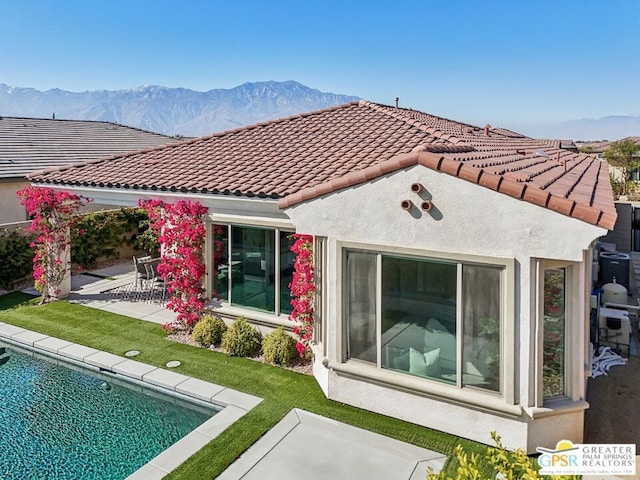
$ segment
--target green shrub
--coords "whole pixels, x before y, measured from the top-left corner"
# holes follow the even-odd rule
[[[266,335],[262,343],[262,349],[264,358],[267,362],[282,365],[286,365],[290,363],[293,358],[297,355],[296,344],[296,340],[285,331],[283,327],[280,327]]]
[[[491,432],[491,436],[497,446],[487,448],[483,464],[480,454],[465,451],[463,445],[457,445],[454,450],[455,458],[457,465],[455,476],[455,480],[481,480],[488,478],[521,479],[533,480],[547,478],[540,475],[538,471],[539,467],[534,459],[528,457],[522,449],[517,449],[513,451],[506,449],[502,443],[501,438],[496,432]],[[427,480],[454,480],[444,470],[436,475],[430,466]],[[559,480],[578,480],[581,476],[567,475],[554,475],[553,478]],[[487,474],[487,469],[493,472]]]
[[[196,324],[194,327],[192,334],[192,339],[196,342],[208,348],[212,345],[217,346],[221,343],[223,335],[227,329],[227,327],[223,320],[217,316],[210,314],[204,314]]]
[[[120,248],[124,246],[137,245],[138,237],[144,233],[144,229],[139,229],[147,217],[145,210],[134,208],[122,208],[115,210],[107,210],[88,213],[81,216],[72,233],[71,257],[73,262],[86,268],[94,267],[100,259],[118,258]]]
[[[246,357],[255,355],[260,351],[261,343],[261,335],[254,327],[250,325],[244,317],[238,317],[222,336],[222,341],[221,346],[226,353],[232,356]]]
[[[150,221],[146,212],[144,209],[138,209],[139,214],[138,233],[135,242],[136,248],[143,250],[152,255],[153,255],[160,251],[160,244],[157,233],[150,227]]]
[[[0,288],[10,290],[19,282],[26,279],[32,275],[33,259],[34,253],[30,245],[34,237],[31,233],[18,229],[10,230],[4,229],[0,231],[0,257],[2,260],[0,263]]]

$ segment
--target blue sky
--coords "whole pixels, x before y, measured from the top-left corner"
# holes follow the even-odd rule
[[[319,90],[360,96],[369,100],[390,104],[399,96],[400,105],[467,122],[519,129],[526,125],[619,114],[640,115],[640,0],[563,0],[459,1],[294,0],[247,1],[187,0],[78,0],[0,0],[0,83],[43,90],[55,87],[71,91],[127,89],[146,84],[188,88],[201,91],[265,80],[295,80]]]

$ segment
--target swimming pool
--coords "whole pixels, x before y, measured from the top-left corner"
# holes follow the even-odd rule
[[[51,361],[42,356],[0,343],[0,351],[7,349],[0,357],[0,443],[0,479],[50,478],[55,479],[123,479],[216,414],[214,409],[194,404],[125,382],[99,372]]]

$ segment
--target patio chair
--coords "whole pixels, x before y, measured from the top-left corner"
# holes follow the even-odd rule
[[[151,261],[151,257],[147,256],[137,257],[133,256],[134,270],[136,275],[134,285],[134,292],[136,296],[140,296],[145,289],[146,284],[151,279],[148,274],[146,267],[147,262]]]
[[[149,261],[144,264],[146,271],[150,284],[148,291],[149,292],[148,299],[151,301],[155,295],[156,291],[159,290],[160,296],[160,302],[164,304],[166,293],[166,284],[163,278],[158,272],[157,268],[160,262],[160,259],[156,259]]]

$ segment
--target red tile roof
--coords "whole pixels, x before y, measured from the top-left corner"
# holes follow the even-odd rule
[[[613,228],[616,216],[606,162],[560,149],[557,142],[535,140],[507,130],[473,126],[420,112],[362,101],[258,124],[164,147],[39,172],[30,176],[33,183],[157,191],[168,191],[280,198],[279,206],[283,208],[417,164],[452,175],[514,197],[608,229]]]

